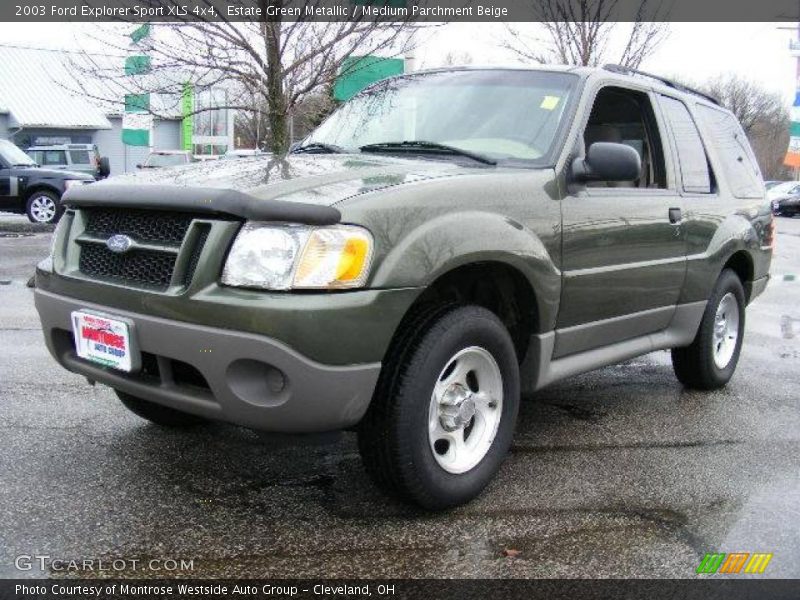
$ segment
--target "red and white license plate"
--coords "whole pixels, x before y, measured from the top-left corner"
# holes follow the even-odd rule
[[[71,315],[74,336],[77,353],[79,357],[105,366],[124,371],[129,372],[138,366],[138,359],[131,347],[131,328],[128,322],[110,317],[75,310]]]

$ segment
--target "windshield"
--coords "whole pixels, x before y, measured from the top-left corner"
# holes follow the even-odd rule
[[[441,144],[500,160],[509,159],[536,161],[546,156],[550,151],[567,104],[578,78],[574,74],[538,71],[477,70],[424,73],[390,79],[372,86],[341,107],[306,140],[303,145],[325,144],[353,152],[366,145],[410,141],[423,141]]]
[[[36,164],[32,159],[14,144],[5,140],[0,140],[0,157],[9,165],[32,166]]]
[[[166,167],[187,164],[188,160],[185,154],[151,154],[147,161],[146,166],[151,167]]]

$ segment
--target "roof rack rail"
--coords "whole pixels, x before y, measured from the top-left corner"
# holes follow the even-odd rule
[[[676,90],[697,95],[717,105],[721,105],[718,99],[708,94],[693,88],[674,81],[667,78],[636,69],[615,64],[606,64],[601,67],[605,70],[615,73],[629,75],[636,75],[656,80]]]

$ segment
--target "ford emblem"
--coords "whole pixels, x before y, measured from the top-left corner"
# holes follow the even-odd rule
[[[112,252],[121,254],[126,252],[133,246],[133,240],[128,236],[120,234],[117,234],[110,237],[106,242],[106,247]]]

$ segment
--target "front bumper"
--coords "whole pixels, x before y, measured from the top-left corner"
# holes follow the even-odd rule
[[[35,303],[41,319],[47,347],[56,360],[67,369],[135,396],[185,412],[265,431],[296,433],[324,432],[345,428],[358,423],[369,405],[381,368],[380,362],[334,366],[314,361],[275,339],[257,334],[194,324],[102,306],[37,289],[35,293]],[[136,347],[142,352],[142,370],[137,373],[125,373],[82,360],[76,355],[71,329],[71,313],[75,310],[86,310],[133,320]]]

